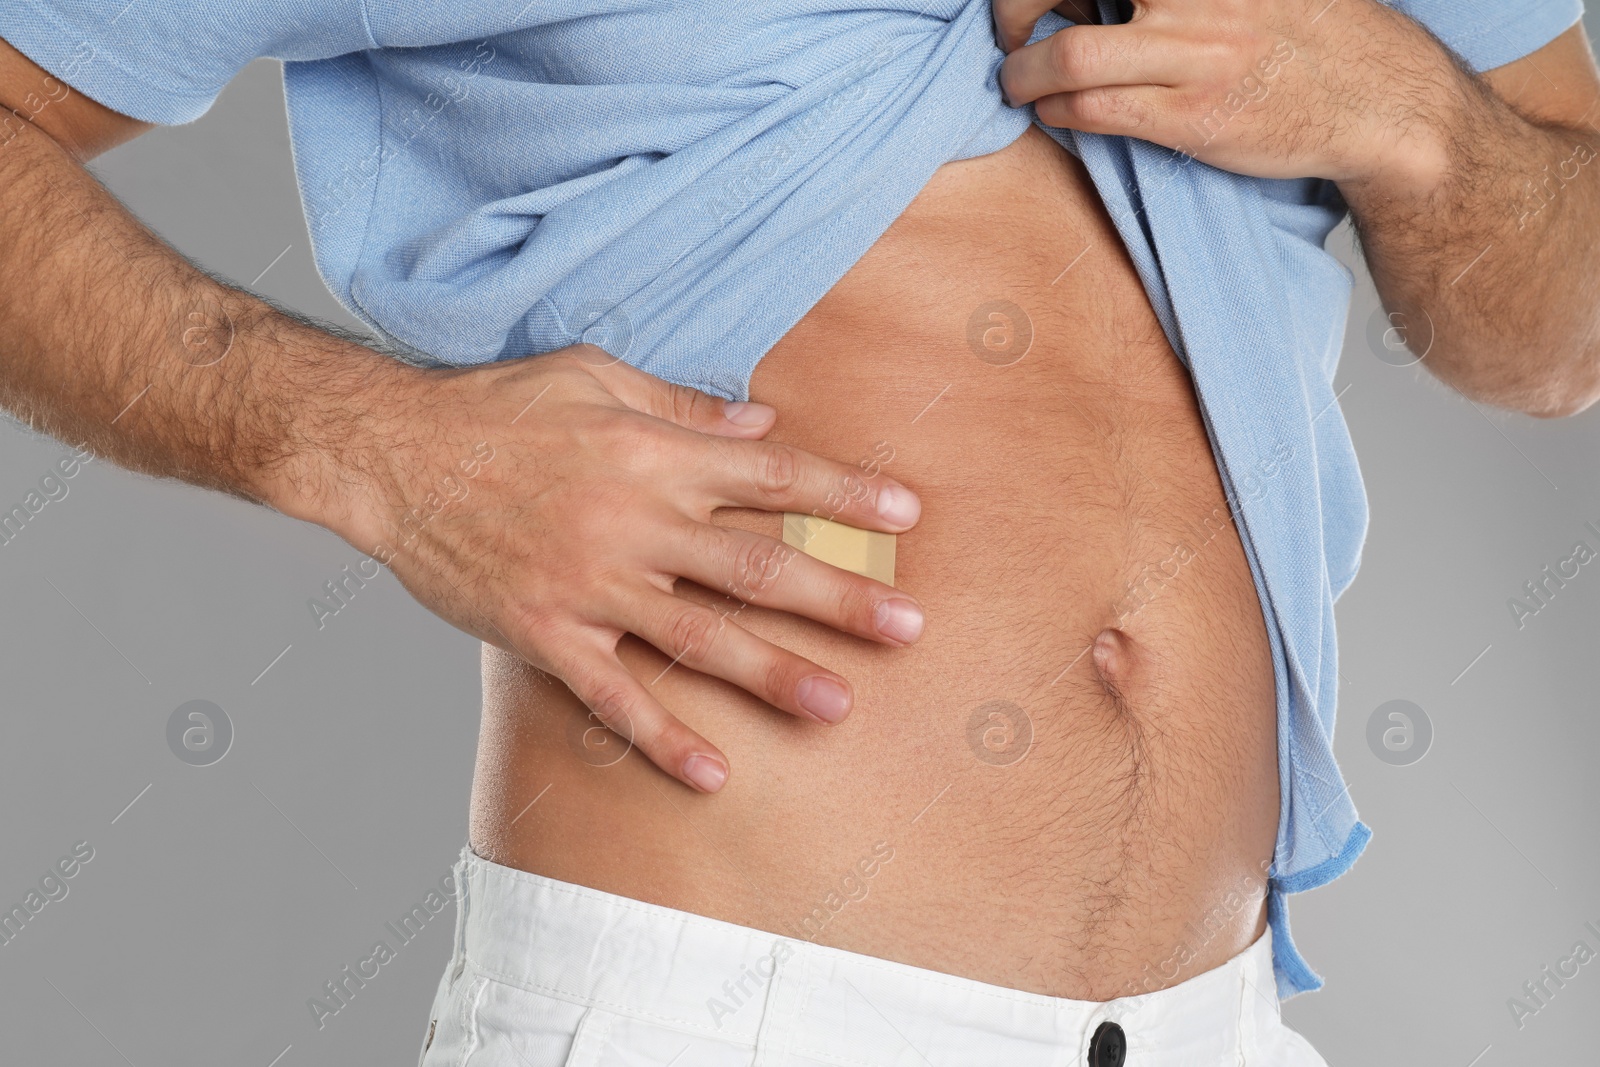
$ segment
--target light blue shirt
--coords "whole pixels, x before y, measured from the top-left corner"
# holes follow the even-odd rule
[[[296,168],[321,276],[351,311],[418,360],[465,366],[548,351],[586,339],[658,377],[743,399],[755,364],[868,249],[944,162],[995,152],[1019,137],[1033,118],[1002,103],[988,0],[883,0],[871,7],[821,0],[667,2],[655,0],[132,0],[10,0],[0,11],[0,36],[81,92],[122,113],[159,124],[193,121],[250,59],[283,58]],[[1084,161],[1131,255],[1171,343],[1189,369],[1262,601],[1275,663],[1282,810],[1268,897],[1280,997],[1321,986],[1290,938],[1284,895],[1324,884],[1346,871],[1368,841],[1332,752],[1337,679],[1333,604],[1357,569],[1367,518],[1364,489],[1333,386],[1353,279],[1322,245],[1346,210],[1334,184],[1319,179],[1263,180],[1228,174],[1146,142],[1045,128]],[[1549,42],[1582,16],[1581,0],[1394,0],[1480,71],[1509,62]],[[1048,14],[1035,38],[1067,25]]]

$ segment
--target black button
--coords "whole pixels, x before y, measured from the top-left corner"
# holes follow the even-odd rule
[[[1123,1067],[1127,1046],[1125,1033],[1118,1024],[1110,1021],[1101,1024],[1096,1030],[1092,1038],[1088,1053],[1088,1067]]]

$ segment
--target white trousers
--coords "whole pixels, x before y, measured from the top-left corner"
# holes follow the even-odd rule
[[[1271,965],[1271,931],[1227,963],[1161,991],[1103,1002],[1075,1001],[1023,992],[798,940],[505,868],[465,851],[455,870],[459,891],[455,946],[432,1009],[420,1067],[1083,1067],[1327,1067],[1322,1057],[1281,1021]]]

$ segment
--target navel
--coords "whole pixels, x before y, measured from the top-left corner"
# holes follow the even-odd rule
[[[1135,654],[1131,638],[1118,628],[1106,628],[1097,635],[1092,647],[1091,657],[1096,671],[1102,683],[1113,696],[1119,699],[1124,696],[1126,686],[1132,676]]]

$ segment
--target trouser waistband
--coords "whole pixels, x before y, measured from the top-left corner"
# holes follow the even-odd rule
[[[544,995],[687,1032],[754,1047],[758,1066],[794,1050],[812,1059],[842,1063],[942,1063],[941,1049],[981,1049],[989,1062],[1016,1067],[1055,1067],[1085,1063],[1094,1034],[1108,1021],[1123,1029],[1128,1064],[1236,1063],[1257,1025],[1278,1023],[1269,932],[1234,959],[1165,990],[1103,1002],[1080,1001],[1033,994],[824,946],[631,899],[497,865],[465,849],[456,870],[460,891],[454,968]]]

